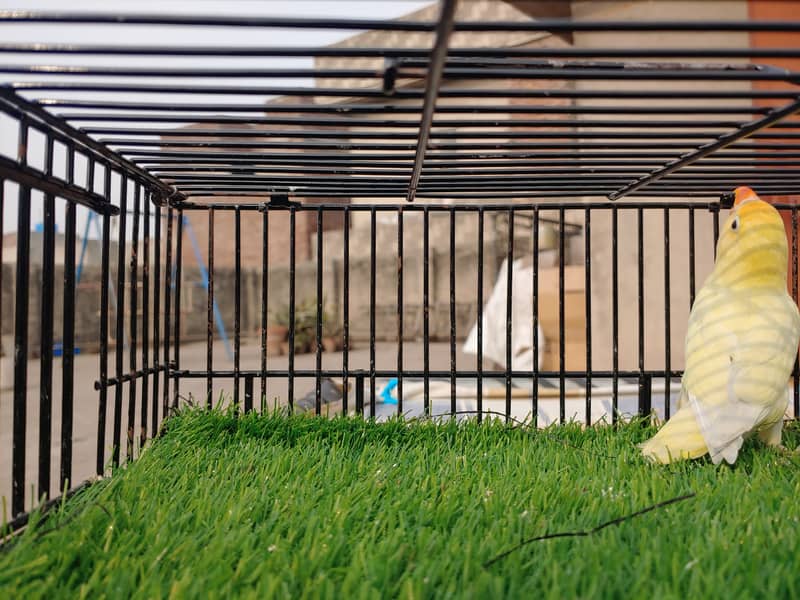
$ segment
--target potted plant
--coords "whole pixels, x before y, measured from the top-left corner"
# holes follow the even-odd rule
[[[277,309],[270,312],[270,322],[267,327],[267,355],[272,356],[278,356],[285,353],[285,350],[288,350],[289,314],[288,306],[282,305]],[[284,350],[284,343],[286,347]]]
[[[327,352],[334,352],[342,349],[343,346],[341,338],[342,332],[342,326],[338,321],[337,317],[326,311],[323,313],[322,336],[322,343],[323,349]]]
[[[314,350],[313,343],[314,338],[313,333],[304,328],[296,330],[294,338],[295,354],[304,354]]]
[[[316,304],[311,301],[304,301],[297,304],[295,308],[294,321],[294,347],[295,353],[301,354],[306,353],[314,349],[313,344],[316,338]],[[288,341],[285,346],[288,352]]]

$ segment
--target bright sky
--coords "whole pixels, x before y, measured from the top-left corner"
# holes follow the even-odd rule
[[[26,11],[126,13],[238,16],[288,16],[390,19],[403,16],[430,4],[431,0],[163,0],[26,0],[0,0],[0,10],[22,10]],[[342,31],[160,26],[156,27],[132,26],[17,24],[2,23],[0,27],[0,39],[4,43],[72,43],[88,45],[140,45],[147,44],[189,46],[324,46],[358,33]],[[171,57],[163,58],[83,56],[49,56],[45,62],[42,56],[0,54],[0,64],[22,64],[191,67],[230,67],[245,68],[249,65],[264,67],[311,67],[311,58],[209,58]],[[15,157],[17,144],[16,127],[0,116],[0,153]],[[255,103],[265,99],[260,97],[238,98],[220,96],[170,96],[170,101],[203,102],[240,102]],[[312,86],[312,80],[239,79],[236,84]],[[17,217],[15,202],[6,200],[3,231],[15,231]],[[42,79],[41,75],[31,77],[0,74],[0,83]],[[31,223],[41,222],[42,210],[35,194]],[[82,235],[88,211],[78,208],[78,234]],[[41,140],[30,139],[30,147],[35,154],[41,154]],[[185,82],[212,84],[212,79],[181,79]],[[158,99],[148,94],[137,94],[135,100],[146,101]],[[7,199],[15,198],[15,186],[7,184]],[[42,94],[67,98],[75,95],[60,92]],[[114,82],[108,78],[92,77],[93,82]],[[59,224],[63,218],[63,207],[59,206],[57,217]],[[134,81],[153,83],[160,80],[142,78]],[[89,97],[100,100],[104,94],[93,93]],[[219,85],[233,85],[233,81],[222,81]],[[78,184],[84,176],[78,168]],[[56,164],[61,158],[57,152],[54,157]]]

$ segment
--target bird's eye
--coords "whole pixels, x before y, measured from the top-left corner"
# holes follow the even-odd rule
[[[739,217],[737,216],[732,220],[731,225],[731,230],[736,231],[738,230],[739,226]]]

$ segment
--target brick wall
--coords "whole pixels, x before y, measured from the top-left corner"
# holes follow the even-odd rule
[[[748,5],[749,15],[752,20],[774,20],[778,21],[796,19],[800,12],[800,0],[749,0]],[[796,32],[755,32],[750,34],[750,40],[752,48],[786,48],[797,47],[799,37]],[[771,58],[759,60],[755,62],[763,62],[795,72],[800,71],[800,58]],[[753,84],[754,89],[775,90],[796,90],[796,86],[782,81],[758,81]],[[766,200],[774,202],[798,204],[800,200],[800,196],[763,196]],[[787,235],[791,243],[792,230],[791,211],[781,211],[785,224]],[[759,106],[775,106],[788,102],[788,100],[755,99],[753,103]],[[790,291],[794,289],[793,273],[790,255],[789,260],[788,282]],[[781,129],[780,133],[800,133],[800,127],[788,129]],[[775,143],[781,143],[781,140],[770,140]],[[785,140],[791,143],[795,140]],[[800,256],[797,263],[800,265]]]
[[[241,263],[243,269],[260,269],[262,262],[263,230],[263,216],[260,212],[244,211],[241,215]],[[214,216],[214,256],[215,268],[234,268],[235,256],[235,212],[226,210],[216,210]],[[289,210],[276,210],[269,213],[269,265],[288,265],[290,252],[290,221]],[[295,247],[297,264],[311,259],[316,255],[317,212],[312,211],[297,211],[295,221]],[[184,211],[195,236],[204,265],[208,263],[209,213],[204,211]],[[342,230],[343,214],[326,213],[323,218],[323,231]],[[185,234],[183,251],[184,267],[197,267],[196,257],[187,232]],[[236,202],[236,198],[226,196],[225,201]]]

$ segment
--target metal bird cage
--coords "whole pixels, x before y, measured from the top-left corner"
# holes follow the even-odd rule
[[[670,20],[571,14],[535,14],[537,3],[445,1],[406,18],[370,21],[350,18],[0,13],[0,28],[15,41],[27,31],[64,34],[78,41],[33,40],[1,42],[0,124],[7,145],[0,159],[0,219],[4,219],[2,291],[3,372],[0,493],[10,496],[11,526],[24,526],[31,504],[77,490],[82,482],[136,456],[170,411],[182,403],[232,404],[242,411],[269,410],[275,405],[314,413],[355,412],[374,419],[396,414],[501,415],[544,423],[615,421],[630,414],[669,416],[679,389],[688,310],[713,261],[718,232],[736,186],[749,185],[784,214],[792,254],[787,285],[797,299],[797,206],[793,200],[800,191],[800,21],[712,18],[713,6]],[[300,31],[351,37],[344,43],[298,46],[290,36]],[[789,415],[800,413],[797,376]]]

